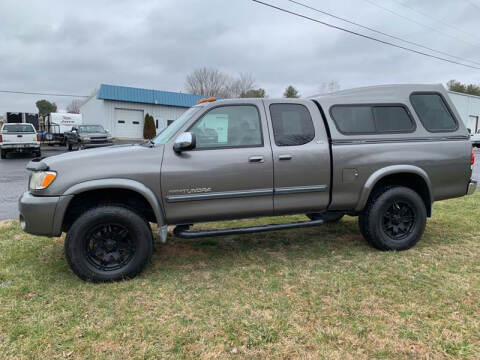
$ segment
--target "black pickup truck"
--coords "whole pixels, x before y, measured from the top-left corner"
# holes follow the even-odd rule
[[[71,132],[65,132],[66,142],[69,151],[71,151],[75,148],[78,150],[88,148],[97,147],[108,146],[112,145],[112,138],[111,134],[100,125],[82,125],[72,128]]]

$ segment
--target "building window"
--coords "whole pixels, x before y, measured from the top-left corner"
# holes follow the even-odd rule
[[[275,142],[277,146],[296,146],[308,143],[314,139],[315,133],[313,122],[309,112],[305,106],[298,104],[272,104],[270,107],[271,118]]]

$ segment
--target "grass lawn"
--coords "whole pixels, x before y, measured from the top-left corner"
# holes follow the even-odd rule
[[[0,288],[0,358],[73,358],[125,359],[134,358],[334,358],[343,359],[384,358],[393,359],[416,358],[480,358],[480,194],[469,197],[437,203],[423,238],[415,248],[405,252],[383,253],[369,247],[360,236],[355,218],[346,218],[338,224],[298,230],[199,240],[172,239],[167,245],[158,245],[151,264],[137,279],[113,284],[90,284],[78,280],[69,269],[63,255],[63,240],[30,236],[21,232],[17,222],[3,223],[0,228],[0,284],[12,283]],[[242,221],[249,224],[272,221],[263,219]]]

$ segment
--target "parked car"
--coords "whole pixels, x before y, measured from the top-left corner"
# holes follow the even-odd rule
[[[471,137],[471,141],[473,146],[479,148],[480,146],[480,129],[479,129],[476,134],[472,135]]]
[[[348,90],[311,99],[268,99],[204,100],[189,110],[151,141],[143,144],[112,147],[62,155],[31,161],[28,167],[32,172],[29,189],[19,200],[20,222],[25,232],[56,237],[66,232],[65,249],[67,260],[75,274],[88,281],[110,281],[135,277],[151,259],[153,239],[149,223],[157,223],[161,242],[167,241],[167,225],[176,225],[174,235],[184,238],[198,238],[317,226],[329,221],[339,221],[344,214],[358,216],[360,232],[370,245],[381,250],[406,250],[415,245],[422,236],[434,202],[474,193],[477,184],[471,179],[474,156],[468,133],[447,93],[441,85],[395,85]],[[306,214],[310,221],[226,229],[192,230],[193,223],[287,214]],[[212,136],[203,136],[205,127]]]
[[[100,125],[82,125],[72,128],[71,132],[65,132],[66,142],[69,151],[72,151],[74,148],[81,149],[96,147],[108,146],[112,145],[112,138],[111,134]]]
[[[5,159],[8,153],[30,153],[34,156],[40,157],[41,155],[40,139],[33,125],[29,123],[7,123],[2,126],[0,133],[0,139],[1,159]]]

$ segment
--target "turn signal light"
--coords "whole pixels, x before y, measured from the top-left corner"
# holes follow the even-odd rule
[[[474,150],[472,147],[471,157],[470,164],[473,165],[474,165],[475,161],[475,155]]]
[[[44,177],[43,179],[40,187],[43,189],[48,187],[53,181],[56,177],[56,173],[52,172],[47,172]]]

